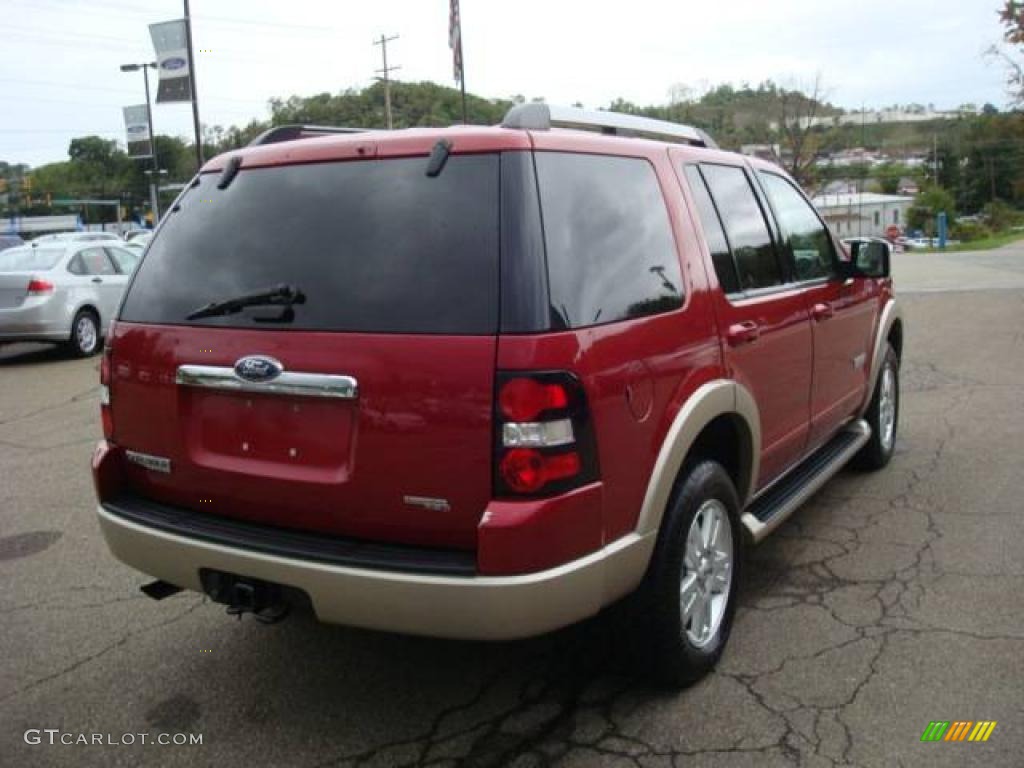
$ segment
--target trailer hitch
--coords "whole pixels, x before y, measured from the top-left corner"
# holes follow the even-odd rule
[[[213,601],[225,605],[227,614],[237,616],[240,620],[243,614],[250,613],[261,623],[270,624],[276,623],[287,617],[291,610],[290,605],[285,599],[281,587],[272,583],[203,568],[199,574],[204,591]]]

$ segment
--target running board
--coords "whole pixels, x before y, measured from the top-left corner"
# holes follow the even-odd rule
[[[760,493],[747,508],[741,519],[755,542],[759,542],[777,527],[839,471],[871,437],[871,429],[865,420],[859,420],[849,425],[779,480]]]

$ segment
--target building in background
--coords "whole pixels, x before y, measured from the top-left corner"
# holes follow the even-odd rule
[[[896,227],[902,232],[906,229],[907,213],[915,198],[907,196],[870,193],[841,193],[816,196],[812,201],[825,220],[840,237],[857,236],[868,236],[885,237],[891,227]]]

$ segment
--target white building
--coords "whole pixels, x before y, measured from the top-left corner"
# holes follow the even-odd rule
[[[902,232],[907,227],[907,213],[913,203],[914,197],[869,193],[843,193],[823,195],[813,198],[812,202],[825,220],[840,237],[859,236],[870,236],[885,237],[888,228],[895,226]]]

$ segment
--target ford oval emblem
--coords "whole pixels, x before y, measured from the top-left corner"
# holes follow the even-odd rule
[[[267,356],[256,355],[244,357],[238,360],[234,367],[234,372],[237,377],[248,382],[262,383],[271,381],[279,376],[284,370],[283,365],[275,359]]]
[[[186,66],[186,60],[180,57],[171,57],[163,61],[160,66],[164,69],[169,70],[177,70]]]

